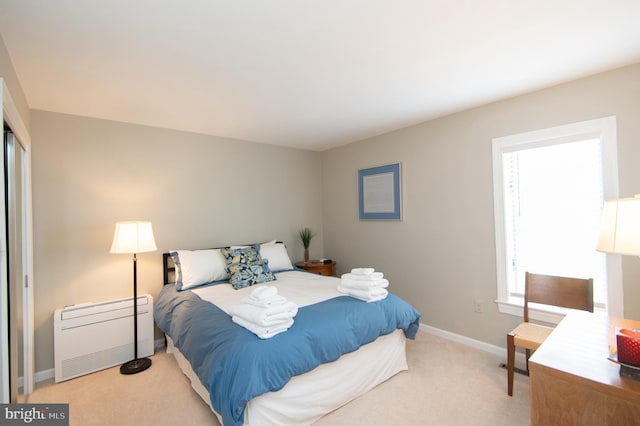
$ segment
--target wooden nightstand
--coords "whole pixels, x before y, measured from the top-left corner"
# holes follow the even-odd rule
[[[295,266],[304,269],[309,272],[327,276],[335,276],[335,268],[336,262],[331,260],[331,263],[324,263],[319,260],[310,260],[307,262],[301,261],[295,263]]]

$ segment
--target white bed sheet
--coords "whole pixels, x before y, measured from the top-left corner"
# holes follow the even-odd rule
[[[300,307],[309,305],[333,298],[345,295],[336,289],[340,283],[340,278],[325,276],[299,271],[288,271],[275,274],[277,280],[235,290],[230,284],[226,283],[211,286],[199,287],[191,290],[202,299],[213,303],[228,314],[230,306],[240,303],[242,299],[248,296],[259,286],[272,286],[278,288],[278,294]]]
[[[311,371],[291,379],[281,391],[266,393],[250,401],[245,410],[245,425],[250,426],[277,425],[310,425],[326,414],[344,405],[400,372],[408,369],[406,358],[406,339],[402,330],[397,330],[392,333],[381,337],[356,351],[345,355],[331,363],[323,364]],[[173,344],[172,340],[167,336],[167,352],[173,354],[184,374],[190,379],[193,389],[211,408],[222,424],[221,416],[212,408],[207,389],[202,384],[188,361]]]

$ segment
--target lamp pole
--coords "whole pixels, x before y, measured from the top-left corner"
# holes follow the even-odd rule
[[[138,361],[138,327],[137,320],[138,322],[137,307],[137,258],[136,253],[133,253],[133,286],[134,292],[133,305],[134,337],[134,360]]]

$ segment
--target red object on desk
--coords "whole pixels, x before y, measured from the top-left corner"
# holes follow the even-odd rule
[[[619,329],[616,335],[617,345],[617,358],[620,363],[640,367],[640,330],[630,329]]]

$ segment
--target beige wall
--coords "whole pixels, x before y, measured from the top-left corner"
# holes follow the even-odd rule
[[[7,50],[1,35],[0,36],[0,78],[2,78],[9,91],[14,103],[27,130],[28,131],[30,124],[30,112],[22,89],[19,81],[16,75]]]
[[[321,161],[318,153],[114,122],[32,110],[34,254],[36,353],[36,371],[53,368],[53,314],[55,309],[77,303],[127,297],[132,294],[132,256],[109,254],[115,222],[121,220],[147,219],[153,223],[158,252],[140,254],[138,258],[139,292],[157,295],[162,286],[161,253],[173,249],[193,249],[280,239],[286,243],[292,260],[302,260],[303,249],[296,236],[299,229],[307,225],[318,233],[311,246],[311,256],[322,256],[322,226]]]
[[[640,65],[635,65],[467,111],[324,152],[323,157],[323,209],[325,254],[337,260],[340,272],[359,266],[373,266],[390,277],[391,290],[410,301],[422,314],[423,323],[496,345],[505,346],[505,334],[519,319],[499,312],[494,302],[497,296],[493,204],[491,138],[612,115],[617,116],[620,196],[630,196],[640,192]],[[402,162],[403,202],[403,222],[367,222],[357,220],[357,169],[393,163]],[[640,259],[626,256],[623,260],[625,316],[640,320]],[[474,313],[474,300],[484,301],[485,313]]]

